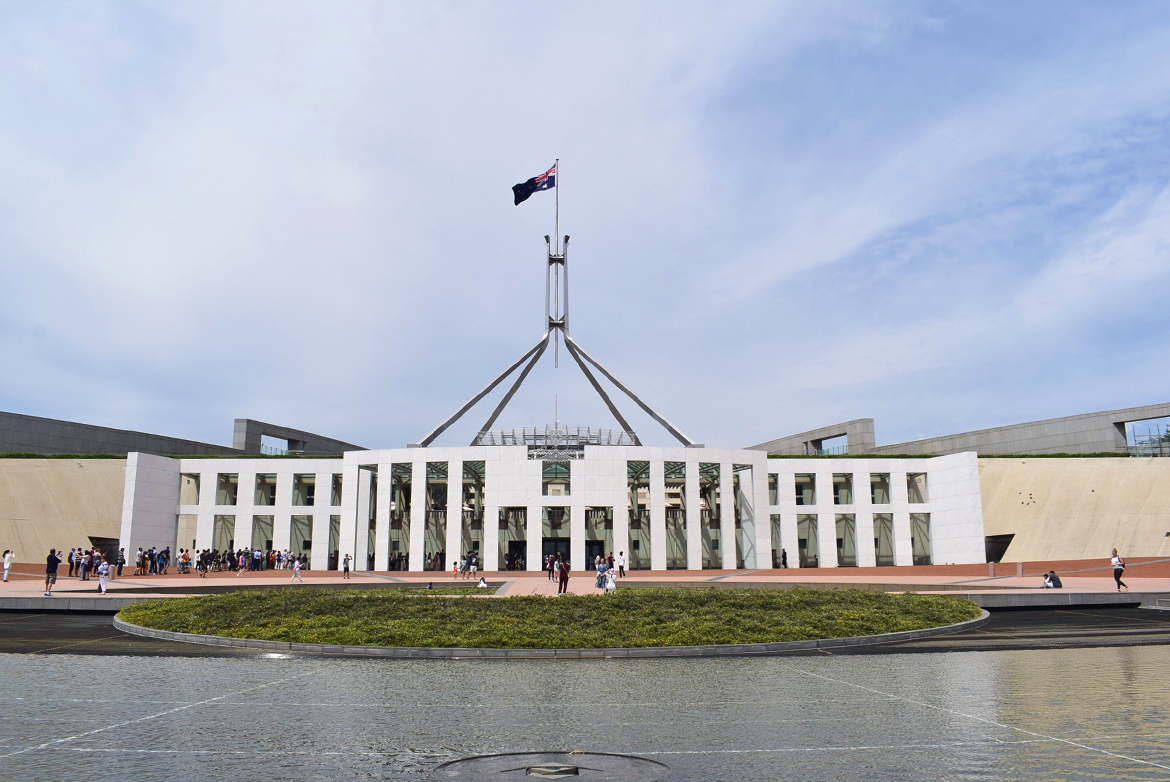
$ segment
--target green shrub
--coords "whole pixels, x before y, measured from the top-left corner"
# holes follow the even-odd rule
[[[522,596],[505,598],[455,597],[376,590],[330,590],[309,588],[292,590],[250,590],[221,595],[142,602],[123,609],[119,616],[132,624],[172,631],[278,641],[381,646],[527,648],[607,648],[775,642],[869,635],[945,625],[978,617],[980,608],[962,598],[852,590],[713,590],[657,589],[619,590],[618,594],[558,597]]]

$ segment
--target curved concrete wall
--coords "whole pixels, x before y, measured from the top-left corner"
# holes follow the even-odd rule
[[[1026,561],[1107,558],[1114,546],[1125,556],[1170,556],[1170,469],[1170,458],[997,458],[979,460],[985,535],[1015,534],[1003,561]]]
[[[126,468],[126,459],[0,459],[0,550],[13,549],[18,562],[43,562],[49,548],[65,549],[90,545],[89,536],[118,539],[121,525]]]

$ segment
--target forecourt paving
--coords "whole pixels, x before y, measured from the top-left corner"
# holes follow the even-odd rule
[[[1170,560],[1151,559],[1130,563],[1124,578],[1131,591],[1117,594],[1109,567],[1098,560],[1051,563],[999,564],[993,577],[986,566],[925,566],[921,567],[730,571],[635,571],[619,582],[619,588],[661,586],[700,588],[856,588],[964,595],[992,611],[990,623],[960,634],[866,647],[810,651],[806,654],[852,654],[1170,644],[1170,610],[1146,610],[1170,607]],[[0,584],[0,652],[213,656],[263,654],[263,650],[211,647],[131,636],[114,629],[111,615],[124,605],[146,599],[223,592],[246,588],[298,588],[288,571],[210,573],[206,579],[196,575],[126,576],[111,582],[108,596],[98,597],[96,581],[62,577],[49,598],[43,597],[43,575],[27,564],[14,571],[8,583]],[[445,573],[360,573],[347,580],[334,571],[305,571],[305,585],[333,588],[421,588],[474,583]],[[494,595],[555,595],[556,586],[544,573],[484,572]],[[577,571],[568,582],[573,594],[597,594],[592,573]],[[1040,574],[1049,570],[1061,572],[1065,587],[1058,591],[1041,589]]]
[[[987,565],[947,565],[876,568],[633,571],[617,582],[619,587],[751,588],[848,588],[961,594],[988,608],[1082,605],[1170,605],[1170,558],[1131,560],[1123,578],[1130,590],[1117,592],[1109,565],[1099,560],[1030,563],[998,563],[993,570]],[[299,586],[301,582],[292,583],[291,571],[214,572],[202,579],[195,574],[142,576],[127,575],[109,582],[108,596],[98,596],[97,581],[60,576],[51,597],[43,597],[43,575],[35,565],[23,564],[15,568],[8,583],[0,584],[0,610],[118,610],[123,600],[214,593],[243,588]],[[335,588],[423,588],[455,585],[472,586],[476,580],[452,576],[450,572],[359,572],[344,580],[337,571],[302,571],[304,584]],[[480,572],[491,585],[494,596],[555,595],[558,587],[545,573],[521,571]],[[567,588],[573,595],[597,594],[594,571],[575,570]],[[1064,587],[1059,590],[1042,589],[1042,574],[1050,570],[1060,573]]]

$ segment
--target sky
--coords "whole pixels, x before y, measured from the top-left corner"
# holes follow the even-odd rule
[[[560,231],[568,235],[573,339],[692,439],[710,446],[740,447],[853,418],[874,417],[878,444],[1170,400],[1170,4],[1163,2],[570,2],[20,2],[0,3],[0,410],[230,444],[233,418],[254,418],[381,449],[417,442],[542,337],[546,234],[554,233],[553,191],[513,206],[511,188],[559,160]],[[558,368],[547,354],[495,426],[617,425],[562,348]],[[501,388],[434,443],[465,445],[487,419]],[[616,399],[645,443],[669,445],[673,439],[626,399]]]

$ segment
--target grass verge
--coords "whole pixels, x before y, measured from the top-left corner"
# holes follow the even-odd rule
[[[526,648],[610,648],[774,642],[869,635],[945,625],[979,617],[980,608],[962,598],[849,590],[722,590],[652,589],[626,590],[609,597],[597,595],[553,598],[528,596],[492,599],[444,597],[387,591],[306,590],[251,590],[221,595],[142,602],[123,609],[119,616],[130,623],[161,630],[291,642],[378,646]]]

